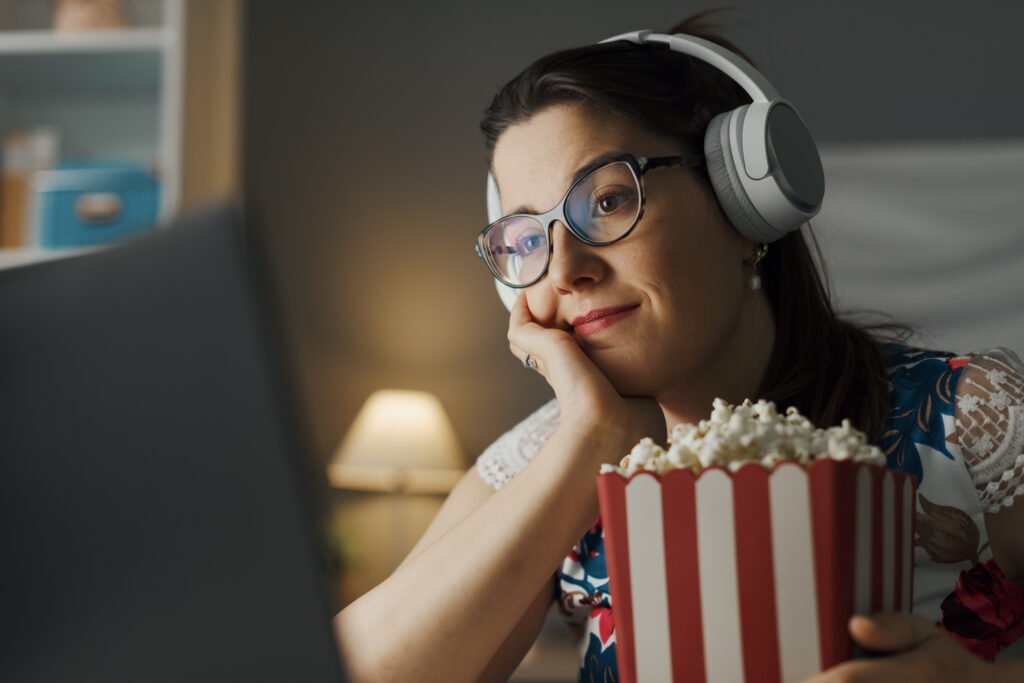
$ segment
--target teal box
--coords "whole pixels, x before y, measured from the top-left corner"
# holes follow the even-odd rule
[[[35,177],[37,237],[36,241],[40,246],[52,248],[84,246],[101,244],[149,229],[156,223],[160,193],[159,182],[142,167],[134,164],[114,165],[71,165],[65,164],[53,170],[38,172]]]

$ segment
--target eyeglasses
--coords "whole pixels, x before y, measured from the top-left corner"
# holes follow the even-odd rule
[[[647,158],[625,154],[614,156],[576,180],[555,207],[543,214],[516,213],[499,219],[482,230],[477,239],[476,251],[497,279],[512,288],[523,288],[532,285],[546,274],[552,252],[551,225],[559,220],[580,241],[593,246],[608,245],[627,237],[643,215],[645,196],[642,178],[647,171],[661,167],[702,165],[704,155],[670,156]]]

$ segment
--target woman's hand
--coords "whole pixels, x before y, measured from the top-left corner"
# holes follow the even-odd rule
[[[804,681],[804,683],[915,683],[919,682],[992,683],[1004,680],[1018,680],[1008,668],[982,660],[969,652],[922,616],[895,612],[882,612],[869,617],[855,616],[849,621],[849,631],[854,640],[866,649],[884,656],[848,661]]]
[[[659,405],[652,397],[622,397],[609,380],[585,353],[571,334],[566,330],[544,327],[534,319],[528,307],[526,295],[520,294],[513,305],[510,318],[508,336],[511,353],[522,362],[528,354],[536,364],[535,370],[545,378],[554,391],[559,404],[563,425],[584,430],[604,429],[619,437],[627,450],[641,438],[647,436],[663,442],[666,436],[664,415]]]

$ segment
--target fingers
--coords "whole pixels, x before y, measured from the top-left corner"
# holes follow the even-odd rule
[[[877,652],[889,653],[910,649],[938,633],[938,628],[919,615],[907,614],[896,612],[881,612],[870,616],[856,615],[849,621],[849,633],[864,648]]]
[[[535,319],[529,309],[525,293],[521,292],[515,300],[510,313],[508,336],[510,352],[527,368],[534,370],[547,377],[545,360],[546,353],[550,353],[550,341],[549,337],[552,331],[546,328]]]
[[[885,656],[847,661],[805,680],[800,683],[926,683],[980,681],[996,681],[994,665],[976,657],[944,635],[936,626],[920,616],[888,612],[850,618],[849,627],[851,635],[863,646]]]
[[[554,321],[538,320],[530,309],[525,292],[521,292],[513,304],[509,319],[508,338],[510,351],[522,363],[529,356],[533,370],[541,374],[551,387],[562,406],[576,406],[582,414],[592,413],[596,410],[606,406],[621,408],[622,399],[609,380],[587,355],[574,337],[569,332],[554,325]]]
[[[520,361],[525,368],[541,372],[541,364],[540,359],[512,343],[508,345],[513,356],[520,360]]]
[[[510,331],[513,327],[517,327],[534,321],[528,307],[527,298],[524,291],[520,290],[515,299],[510,314]]]
[[[521,330],[525,325],[536,324],[528,308],[525,294],[521,290],[514,300],[510,315],[508,334],[510,352],[528,369],[539,370],[539,360],[519,345],[517,341],[521,342]]]
[[[508,331],[508,339],[513,352],[521,361],[527,353],[523,348],[524,344],[524,334],[530,326],[538,326],[528,307],[526,295],[521,291],[513,303],[510,315]]]

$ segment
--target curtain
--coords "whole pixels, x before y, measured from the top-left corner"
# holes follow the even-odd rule
[[[1019,353],[1024,352],[1024,139],[1014,140],[901,144],[835,145],[821,148],[826,181],[825,201],[821,214],[811,222],[812,231],[821,246],[837,310],[880,310],[920,331],[915,341],[932,348],[965,352],[1003,345]]]

